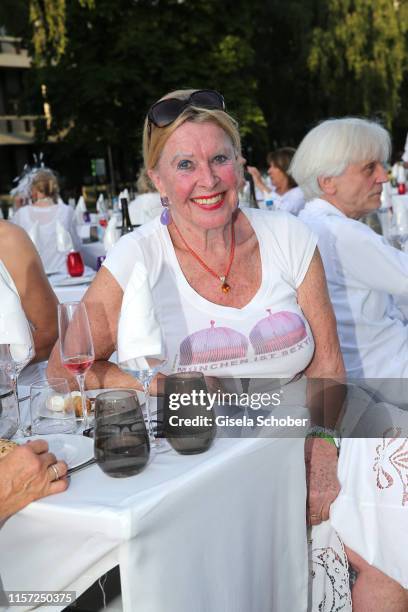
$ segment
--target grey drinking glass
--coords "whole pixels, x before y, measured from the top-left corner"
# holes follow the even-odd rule
[[[181,454],[196,454],[204,452],[209,449],[216,435],[215,415],[208,402],[206,382],[204,376],[201,372],[175,373],[166,377],[164,386],[163,427],[164,434],[171,446]]]
[[[131,390],[120,389],[99,394],[96,399],[95,406],[94,447],[95,458],[98,465],[107,475],[117,478],[132,476],[141,472],[148,462],[150,451],[149,439],[136,392]]]
[[[15,388],[11,381],[5,372],[0,370],[0,438],[10,439],[17,432],[19,425],[19,421],[17,397],[15,392]]]

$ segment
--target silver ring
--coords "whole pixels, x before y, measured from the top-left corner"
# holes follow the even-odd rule
[[[60,476],[58,470],[56,466],[56,464],[53,464],[49,466],[53,471],[55,475],[55,479],[54,479],[50,482],[53,482],[59,480]]]
[[[311,514],[310,517],[312,519],[321,519],[322,517],[322,516],[320,513],[319,515],[315,514]]]

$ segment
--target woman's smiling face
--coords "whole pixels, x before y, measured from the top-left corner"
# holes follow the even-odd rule
[[[196,123],[187,121],[174,131],[165,144],[156,168],[148,172],[162,197],[168,197],[170,209],[176,223],[181,226],[192,226],[206,230],[222,227],[229,223],[238,202],[238,191],[241,174],[240,164],[230,138],[220,126],[212,122]]]

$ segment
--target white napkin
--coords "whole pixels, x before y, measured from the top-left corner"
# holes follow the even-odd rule
[[[395,195],[392,200],[393,208],[393,222],[398,234],[408,234],[408,195]]]
[[[110,220],[106,228],[103,239],[103,244],[107,253],[111,247],[117,242],[120,236],[119,231],[116,226],[117,220],[114,215]]]
[[[28,234],[33,243],[35,247],[39,250],[39,244],[40,240],[39,235],[39,222],[37,219],[33,224],[28,232]]]
[[[73,251],[74,249],[72,238],[70,234],[64,227],[58,219],[56,225],[57,247],[58,252],[64,253],[68,253],[69,251]]]
[[[143,356],[161,355],[163,349],[161,331],[155,316],[153,301],[146,269],[142,263],[136,262],[129,281],[124,293],[118,327],[117,343],[118,357],[118,364],[125,364],[132,370],[132,361]]]
[[[82,224],[84,221],[83,217],[83,213],[87,211],[87,209],[85,201],[82,195],[79,199],[76,206],[74,216],[75,214],[75,219],[77,224]]]
[[[17,290],[11,277],[2,261],[0,259],[0,293],[1,297],[0,304],[0,344],[9,344],[12,358],[17,362],[24,362],[28,357],[32,348],[32,339],[27,319],[23,310]]]
[[[123,191],[121,191],[118,196],[118,209],[121,210],[122,208],[121,200],[125,197]]]
[[[107,210],[103,194],[100,194],[96,202],[96,212],[101,214],[106,213]]]
[[[381,208],[383,209],[387,209],[392,208],[392,188],[390,183],[389,181],[385,183],[384,183],[382,187],[381,198]]]
[[[397,183],[405,183],[406,181],[405,167],[401,164],[399,165],[398,166],[397,179]]]

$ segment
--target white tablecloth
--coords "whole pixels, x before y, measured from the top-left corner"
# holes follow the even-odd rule
[[[78,279],[72,278],[67,275],[59,275],[51,276],[49,280],[56,295],[60,303],[75,301],[80,301],[84,295],[90,284],[95,276],[95,271],[87,266],[85,268],[84,275]]]
[[[60,303],[79,301],[81,301],[85,293],[89,286],[89,284],[84,284],[80,285],[76,285],[60,287],[52,287]]]
[[[73,475],[68,492],[35,502],[8,520],[0,530],[0,573],[6,590],[76,590],[78,595],[93,583],[101,574],[119,563],[124,612],[304,612],[307,607],[307,564],[305,515],[305,482],[302,439],[218,439],[208,453],[189,457],[178,455],[173,451],[155,457],[142,474],[126,479],[110,479],[96,465]]]
[[[97,268],[97,261],[98,257],[106,255],[106,251],[104,246],[102,242],[94,242],[90,243],[82,244],[81,251],[82,257],[85,264],[94,270],[98,269]]]

